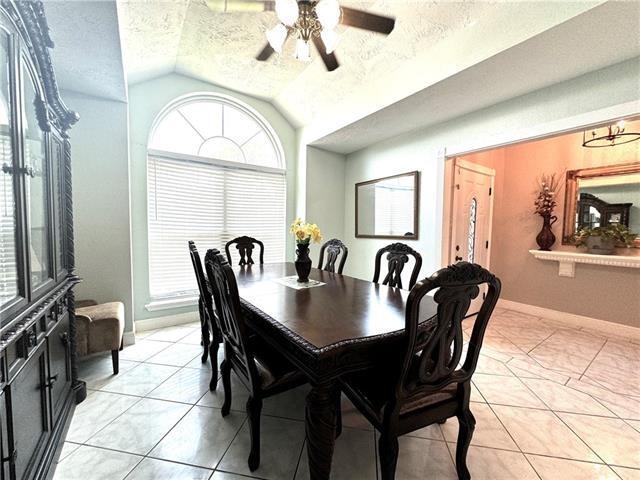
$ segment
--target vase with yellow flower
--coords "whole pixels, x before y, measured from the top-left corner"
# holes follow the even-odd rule
[[[315,244],[322,240],[322,235],[319,227],[315,224],[304,222],[298,217],[291,225],[290,232],[294,235],[296,243],[296,257],[295,266],[298,277],[298,282],[305,283],[309,281],[309,275],[311,270],[312,262],[309,256],[309,245],[312,240]]]

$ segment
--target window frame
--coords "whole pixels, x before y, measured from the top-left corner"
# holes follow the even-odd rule
[[[151,159],[163,159],[208,165],[240,170],[245,170],[281,175],[285,183],[284,205],[286,210],[288,197],[286,161],[283,148],[280,139],[271,125],[260,113],[250,106],[235,98],[225,94],[209,92],[200,92],[181,96],[168,103],[156,116],[153,122],[147,139],[146,158],[146,169]],[[228,107],[235,108],[253,119],[266,134],[274,148],[279,166],[276,167],[230,161],[220,159],[151,148],[152,140],[158,127],[167,115],[187,104],[200,102],[203,101],[216,102]],[[151,296],[150,220],[147,216],[147,281],[149,302],[145,306],[146,310],[153,311],[197,305],[198,295],[185,292],[173,295]],[[149,182],[145,172],[146,194],[146,206],[145,211],[149,212]]]

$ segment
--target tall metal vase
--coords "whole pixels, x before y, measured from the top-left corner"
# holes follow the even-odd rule
[[[312,264],[312,262],[309,256],[309,248],[308,244],[297,244],[296,252],[297,256],[295,263],[296,271],[298,275],[298,282],[305,283],[309,281],[309,276]]]
[[[551,227],[557,220],[557,216],[548,214],[546,215],[542,215],[543,221],[543,225],[541,230],[537,236],[536,241],[539,246],[539,250],[546,251],[550,251],[552,247],[556,240],[556,238],[552,231]]]

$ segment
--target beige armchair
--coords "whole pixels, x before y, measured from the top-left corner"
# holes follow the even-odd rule
[[[124,318],[124,305],[120,302],[112,302],[99,304],[93,300],[77,301],[75,312],[77,323],[77,352],[79,356],[83,356],[98,352],[111,351],[114,375],[119,373],[119,352],[123,347]]]

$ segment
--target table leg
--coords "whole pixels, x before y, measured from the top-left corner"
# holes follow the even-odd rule
[[[307,448],[310,476],[310,480],[329,480],[336,432],[336,398],[339,394],[339,390],[335,382],[328,382],[314,385],[306,400],[306,422]]]

